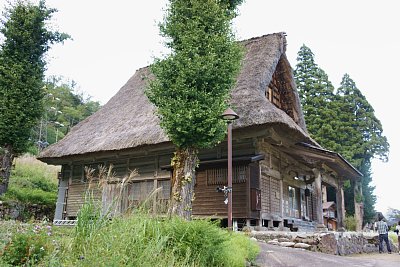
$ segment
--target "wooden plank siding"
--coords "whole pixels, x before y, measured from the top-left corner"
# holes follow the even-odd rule
[[[263,175],[261,178],[261,196],[262,200],[261,202],[262,208],[262,212],[265,216],[267,214],[275,216],[281,216],[281,191],[280,180],[270,176]]]
[[[227,217],[227,206],[224,202],[225,198],[223,192],[217,192],[216,189],[219,185],[207,185],[207,172],[208,171],[204,170],[197,173],[195,188],[195,199],[193,203],[193,216],[204,217],[208,217],[223,218]],[[246,218],[248,214],[247,210],[247,206],[249,198],[247,187],[247,178],[246,182],[240,183],[233,183],[232,187],[232,213],[234,218]]]

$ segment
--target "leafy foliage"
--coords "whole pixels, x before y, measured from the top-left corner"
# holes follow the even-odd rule
[[[241,57],[241,49],[235,41],[230,28],[230,21],[233,16],[221,2],[216,0],[196,1],[177,0],[171,2],[164,22],[160,27],[162,35],[167,37],[166,45],[173,52],[163,60],[159,59],[150,67],[156,79],[151,82],[147,94],[150,100],[157,106],[161,124],[174,144],[180,148],[203,148],[213,146],[224,138],[226,126],[220,117],[226,107],[229,90],[233,87],[239,70]]]
[[[346,215],[345,220],[344,218],[344,223],[347,230],[352,231],[356,231],[356,228],[357,222],[354,216],[350,215]]]
[[[171,181],[171,199],[169,212],[190,219],[192,206],[198,149],[211,147],[223,140],[226,127],[220,116],[226,108],[229,92],[233,86],[240,68],[242,50],[235,41],[231,28],[231,20],[235,15],[236,6],[242,2],[238,0],[230,1],[208,0],[204,1],[190,0],[170,0],[170,4],[163,22],[160,26],[161,33],[166,39],[166,45],[172,52],[162,60],[157,58],[150,68],[155,77],[149,84],[147,95],[150,101],[156,106],[161,126],[177,149],[174,162],[174,171]]]
[[[52,234],[52,227],[45,222],[41,222],[43,223],[36,224],[30,228],[21,230],[13,233],[10,241],[6,245],[2,252],[2,258],[3,262],[10,264],[13,266],[36,266],[49,252],[53,250],[53,245],[50,238]]]
[[[56,10],[47,8],[44,1],[40,1],[38,5],[34,5],[28,2],[17,1],[15,4],[6,9],[5,17],[3,21],[0,30],[4,37],[4,41],[1,45],[0,56],[0,146],[11,144],[15,153],[24,152],[27,147],[30,131],[42,114],[42,99],[44,95],[43,89],[43,77],[46,63],[44,55],[49,49],[51,44],[64,41],[68,36],[65,34],[49,30],[46,24]]]
[[[376,117],[372,107],[347,73],[344,75],[340,87],[335,91],[326,74],[314,61],[314,55],[309,48],[303,45],[298,54],[295,76],[308,130],[313,138],[324,147],[339,153],[363,174],[362,183],[363,199],[359,199],[359,196],[354,196],[354,184],[345,188],[346,213],[354,215],[354,197],[364,202],[364,221],[372,221],[375,215],[374,205],[377,197],[373,193],[374,187],[370,185],[371,179],[371,159],[376,157],[387,161],[389,146],[386,137],[382,135],[383,130],[380,122]]]
[[[62,78],[53,76],[47,79],[44,88],[45,97],[43,99],[44,110],[40,120],[34,129],[31,134],[31,146],[38,146],[38,141],[47,142],[46,145],[50,145],[62,139],[70,130],[74,126],[97,111],[101,106],[99,102],[91,100],[91,96],[86,96],[82,93],[78,92],[75,87],[76,85],[73,81],[69,82],[63,80]],[[31,150],[32,152],[37,153],[37,148]]]

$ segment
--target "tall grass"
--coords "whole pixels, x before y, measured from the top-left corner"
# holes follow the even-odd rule
[[[139,209],[130,215],[117,217],[109,221],[101,220],[92,217],[93,208],[92,204],[84,204],[89,205],[81,210],[75,233],[74,243],[71,247],[71,251],[65,253],[63,257],[65,261],[62,265],[71,266],[93,266],[94,261],[97,266],[244,266],[246,261],[254,259],[258,252],[258,246],[251,241],[248,237],[242,234],[229,232],[220,228],[214,223],[204,220],[194,220],[189,222],[176,217],[169,218],[153,216],[148,212]]]
[[[246,236],[240,233],[230,232],[220,228],[217,223],[206,220],[200,220],[186,221],[176,217],[169,218],[155,215],[154,211],[149,203],[153,203],[157,190],[153,192],[147,200],[138,208],[118,211],[114,205],[120,205],[119,201],[124,188],[120,188],[118,196],[106,210],[99,201],[95,201],[89,185],[84,205],[78,213],[77,225],[70,231],[63,231],[55,230],[46,242],[51,242],[46,248],[46,255],[35,258],[35,266],[119,266],[186,266],[244,266],[247,260],[253,260],[259,252],[258,246]],[[8,246],[10,255],[15,250],[12,246]],[[127,184],[130,180],[122,180],[121,186]],[[100,183],[106,184],[105,179],[100,179]],[[8,242],[0,243],[3,247]],[[0,258],[0,265],[4,262]]]
[[[194,220],[189,222],[177,217],[164,217],[155,215],[153,208],[149,203],[153,203],[159,189],[154,190],[144,202],[137,209],[120,209],[120,203],[124,189],[137,173],[133,171],[129,176],[121,180],[119,191],[111,205],[105,211],[101,204],[93,201],[93,196],[88,189],[85,203],[78,214],[78,220],[75,230],[71,250],[63,254],[64,266],[93,266],[93,262],[98,266],[244,266],[246,261],[254,259],[258,253],[258,246],[246,236],[221,229],[217,224],[207,220]],[[114,181],[111,167],[107,172],[103,168],[99,173],[99,184],[104,188],[109,181]],[[89,181],[94,181],[92,171],[86,170]],[[112,214],[114,219],[109,219]]]

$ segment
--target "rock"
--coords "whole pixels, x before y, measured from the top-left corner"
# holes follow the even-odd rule
[[[308,249],[312,246],[311,245],[303,243],[296,243],[294,246],[294,248],[297,248]]]
[[[280,246],[285,247],[295,247],[293,246],[297,243],[291,242],[283,242],[279,243]]]
[[[279,245],[280,243],[276,240],[271,240],[267,242],[267,244],[274,245]]]
[[[303,233],[298,233],[296,236],[296,238],[303,239],[307,238],[307,234]]]
[[[250,240],[255,241],[257,241],[257,239],[253,237],[251,237]]]
[[[282,242],[291,242],[291,240],[287,238],[282,237],[277,239],[279,240],[277,241]]]
[[[255,226],[254,229],[256,231],[266,231],[269,229],[267,227],[257,226]]]

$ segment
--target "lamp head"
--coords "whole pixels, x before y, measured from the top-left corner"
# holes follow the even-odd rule
[[[227,108],[221,116],[221,118],[229,122],[233,121],[239,118],[239,117],[231,108]]]

